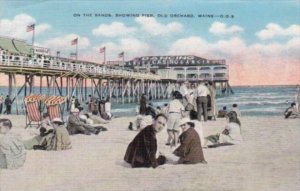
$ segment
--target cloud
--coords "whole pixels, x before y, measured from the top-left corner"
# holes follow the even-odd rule
[[[280,26],[280,25],[274,23],[270,23],[266,25],[265,29],[262,30],[256,33],[256,36],[262,40],[266,40],[271,39],[277,37],[284,37],[289,36],[291,37],[300,36],[300,25],[291,25],[285,29]]]
[[[210,47],[209,43],[207,42],[203,39],[199,37],[195,36],[191,36],[191,37],[180,39],[174,42],[170,47],[168,54],[174,55],[177,54],[186,54],[199,55],[200,57],[199,53],[201,52],[201,56],[204,56],[208,54],[211,48]]]
[[[91,51],[87,51],[86,58],[92,61],[96,61],[99,62],[99,60],[103,60],[103,55],[99,54],[99,49],[105,46],[106,48],[106,60],[121,60],[118,58],[118,54],[124,51],[125,53],[125,60],[131,59],[135,57],[147,54],[151,49],[150,47],[151,46],[146,43],[137,39],[133,38],[123,38],[115,42],[110,42],[102,43],[101,45],[93,47]]]
[[[133,27],[128,27],[122,23],[120,22],[114,22],[109,25],[105,24],[102,24],[98,26],[98,27],[92,30],[92,34],[96,36],[100,36],[113,37],[129,35],[134,33],[137,29]]]
[[[61,51],[62,54],[68,54],[70,50],[75,50],[75,45],[71,46],[71,41],[77,38],[78,38],[78,49],[81,50],[85,49],[89,47],[90,43],[89,39],[86,37],[81,37],[80,35],[74,34],[70,34],[66,35],[49,39],[42,43],[40,45],[51,49],[53,51],[51,52],[57,51]]]
[[[10,36],[16,38],[26,39],[30,39],[32,37],[32,33],[30,32],[26,32],[26,30],[27,26],[31,24],[36,23],[36,20],[32,17],[30,15],[24,14],[18,14],[20,15],[16,15],[12,20],[6,19],[1,19],[0,22],[0,35],[6,36]],[[36,24],[35,29],[35,35],[37,36],[50,29],[52,27],[48,24],[44,23],[40,24]]]
[[[216,35],[230,35],[240,33],[244,31],[245,30],[241,27],[237,25],[227,26],[227,24],[219,22],[214,22],[209,29],[209,33],[210,32]]]
[[[153,36],[167,36],[176,33],[182,32],[183,28],[183,25],[180,23],[176,22],[172,22],[165,25],[158,22],[157,22],[155,18],[154,18],[139,17],[135,19],[136,22],[141,25],[141,29],[146,32]]]

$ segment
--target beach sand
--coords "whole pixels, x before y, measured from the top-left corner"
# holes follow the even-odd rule
[[[209,190],[216,191],[249,190],[253,191],[300,190],[300,119],[294,119],[286,120],[281,117],[242,117],[242,131],[244,143],[240,145],[208,149],[203,149],[208,164],[184,165],[175,165],[171,162],[156,169],[146,168],[132,169],[123,160],[127,146],[137,132],[127,130],[128,122],[134,118],[117,118],[107,125],[108,131],[89,136],[81,135],[71,136],[73,149],[66,151],[28,151],[26,163],[22,168],[15,170],[0,170],[0,191],[99,191],[118,190],[177,191],[181,190],[192,191]],[[13,123],[13,132],[20,134],[24,140],[32,137],[33,128],[24,130],[25,122],[25,116],[9,116]],[[216,121],[210,121],[203,124],[205,136],[222,131],[226,123],[224,118]],[[160,151],[170,157],[171,149],[164,145],[168,135],[165,130],[157,135]],[[8,117],[2,115],[1,118]]]

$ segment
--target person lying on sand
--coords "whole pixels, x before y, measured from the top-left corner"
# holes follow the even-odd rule
[[[101,130],[101,128],[94,127],[80,120],[79,113],[79,111],[76,107],[71,113],[68,120],[67,129],[70,135],[79,134],[91,135],[92,133],[98,135]]]
[[[158,114],[154,119],[152,124],[146,127],[138,133],[131,143],[128,145],[124,158],[125,161],[130,164],[132,168],[141,167],[150,167],[155,168],[160,165],[163,165],[166,161],[166,157],[162,155],[160,155],[157,159],[156,157],[157,147],[157,143],[156,134],[159,132],[166,126],[167,118],[164,114]]]
[[[228,123],[225,128],[222,132],[215,135],[211,135],[205,138],[206,139],[205,148],[206,146],[210,147],[214,147],[221,146],[239,144],[243,142],[243,141],[241,133],[241,125],[240,121],[237,116],[236,112],[232,111],[226,115],[226,119],[228,122]]]
[[[16,169],[21,167],[24,165],[26,158],[26,153],[24,145],[20,138],[16,135],[10,132],[12,128],[12,124],[10,120],[8,119],[0,119],[0,169]]]

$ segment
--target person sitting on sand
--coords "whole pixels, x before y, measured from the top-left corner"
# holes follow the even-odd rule
[[[200,138],[201,146],[204,147],[204,141],[205,143],[204,135],[203,131],[202,122],[198,120],[197,115],[198,113],[196,111],[192,110],[190,113],[189,118],[190,116],[190,122],[194,123],[194,128],[198,134]]]
[[[154,119],[152,124],[146,127],[136,135],[132,142],[128,145],[124,158],[125,161],[130,164],[132,168],[141,167],[151,167],[155,168],[160,165],[163,165],[166,161],[166,157],[162,155],[160,155],[157,159],[156,157],[157,147],[157,143],[156,134],[159,132],[166,126],[167,118],[166,116],[162,114],[158,114]]]
[[[10,132],[12,128],[12,124],[10,120],[8,119],[0,119],[0,169],[16,169],[21,167],[24,165],[26,158],[26,153],[24,145],[20,138],[16,135]]]
[[[227,107],[225,106],[224,105],[223,109],[218,111],[218,118],[224,118],[226,116],[227,112]]]
[[[151,115],[137,115],[135,121],[129,123],[128,129],[131,130],[141,130],[143,129],[147,126],[152,124],[153,119]]]
[[[43,116],[43,118],[41,124],[41,128],[45,128],[46,130],[53,129],[53,128],[50,117],[48,113],[44,113]]]
[[[76,107],[71,113],[69,117],[68,123],[67,125],[67,129],[70,135],[79,134],[91,135],[92,133],[95,134],[100,134],[98,133],[102,130],[95,128],[97,127],[92,127],[92,126],[87,124],[80,120],[79,115],[79,111]]]
[[[151,115],[153,118],[158,114],[156,109],[154,107],[152,103],[149,103],[147,107],[146,108],[145,115]]]
[[[40,135],[36,136],[31,139],[24,141],[25,148],[28,150],[34,149],[35,150],[45,150],[50,151],[67,150],[72,148],[71,143],[68,131],[67,130],[64,125],[64,122],[59,118],[54,118],[52,121],[53,129],[46,131],[41,128],[40,131]]]
[[[238,118],[236,113],[234,111],[230,111],[226,116],[228,123],[225,127],[225,128],[222,132],[215,135],[212,135],[205,138],[206,139],[205,148],[206,146],[211,147],[215,147],[225,145],[230,145],[239,144],[243,142],[242,136],[241,133],[241,124]]]
[[[182,128],[182,132],[183,132],[179,137],[180,142],[180,146],[172,153],[179,157],[178,164],[191,164],[202,163],[206,164],[207,162],[205,161],[203,152],[200,139],[198,133],[195,131],[194,126],[195,126],[193,122],[192,122],[187,118],[183,118],[180,122],[180,127]]]
[[[286,112],[285,110],[284,115],[286,119],[290,118],[294,119],[295,118],[300,118],[300,115],[297,111],[296,104],[294,103],[292,103],[290,107],[286,109]]]
[[[241,119],[241,113],[239,109],[237,104],[233,104],[232,107],[232,111],[236,112],[238,119]]]
[[[107,120],[105,120],[101,118],[98,114],[98,111],[94,111],[91,113],[87,113],[87,114],[90,120],[91,119],[93,122],[93,124],[107,124],[110,122]]]

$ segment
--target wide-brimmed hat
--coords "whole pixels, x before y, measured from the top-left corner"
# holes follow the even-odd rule
[[[54,123],[56,122],[57,123],[65,123],[59,118],[55,118],[51,121]]]
[[[189,118],[184,118],[180,120],[179,126],[181,126],[191,121],[190,120]]]
[[[78,113],[80,111],[78,110],[80,109],[76,108],[70,111],[73,113]]]

